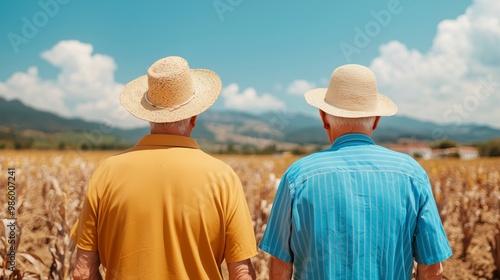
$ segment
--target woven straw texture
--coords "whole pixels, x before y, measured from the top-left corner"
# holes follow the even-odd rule
[[[333,73],[328,88],[319,88],[311,90],[305,93],[305,98],[308,104],[320,109],[329,114],[340,117],[351,118],[356,118],[376,116],[388,116],[396,114],[397,108],[393,101],[383,94],[378,93],[376,77],[370,69],[362,65],[350,64],[339,67]]]
[[[147,121],[160,123],[167,122],[173,122],[188,118],[199,114],[208,109],[217,99],[222,89],[222,84],[220,78],[215,72],[204,69],[190,69],[186,60],[180,57],[166,57],[155,62],[148,70],[147,75],[142,76],[128,83],[123,89],[120,96],[120,102],[123,107],[134,116]]]

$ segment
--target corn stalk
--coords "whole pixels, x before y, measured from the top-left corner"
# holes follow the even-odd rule
[[[20,226],[16,222],[15,241],[9,243],[9,233],[6,226],[11,222],[7,219],[3,219],[5,238],[4,236],[0,237],[0,242],[3,246],[4,250],[0,250],[0,261],[2,264],[2,269],[0,272],[0,279],[43,279],[42,267],[45,265],[42,259],[35,254],[28,252],[18,250],[21,240],[22,231]],[[37,272],[30,271],[26,260],[33,269]],[[13,268],[11,261],[15,262],[15,267]],[[16,250],[10,249],[14,246]]]
[[[42,193],[45,200],[47,209],[50,209],[48,217],[46,221],[47,226],[51,232],[55,232],[55,237],[49,249],[52,257],[52,261],[49,274],[51,279],[59,279],[61,280],[69,278],[73,268],[72,258],[75,251],[75,244],[71,241],[70,234],[73,221],[71,221],[67,215],[69,206],[68,199],[68,192],[65,185],[61,187],[58,180],[51,176],[46,183],[44,191]]]
[[[460,208],[461,218],[462,223],[461,224],[462,229],[463,233],[462,246],[462,252],[461,257],[465,262],[467,254],[467,250],[471,243],[473,236],[475,227],[478,220],[479,220],[480,210],[475,208],[473,204],[472,197],[471,193],[466,192],[462,197],[462,207]]]
[[[494,262],[496,269],[496,271],[495,271],[497,279],[500,277],[500,222],[498,222],[496,227],[493,238],[488,240],[490,247],[491,252]]]
[[[434,186],[433,191],[434,196],[436,203],[436,204],[440,218],[443,224],[444,224],[445,221],[447,217],[448,211],[448,200],[449,202],[448,195],[446,195],[446,194],[448,190],[448,182],[445,182],[445,184],[441,184],[441,182],[439,182]]]

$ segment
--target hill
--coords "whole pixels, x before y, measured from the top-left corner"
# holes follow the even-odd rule
[[[0,97],[0,140],[6,143],[10,141],[20,143],[28,147],[43,148],[60,148],[67,145],[79,148],[103,148],[119,148],[130,146],[148,132],[147,124],[142,128],[128,129],[107,126],[98,122],[91,122],[76,118],[65,118],[52,113],[39,110],[30,107],[17,100],[9,101]],[[210,110],[198,116],[197,126],[192,136],[199,140],[206,146],[211,147],[219,145],[247,145],[261,148],[272,145],[299,145],[309,144],[320,145],[329,144],[319,118],[299,113],[270,112],[258,115],[234,111],[218,111]],[[500,136],[500,130],[483,125],[467,124],[459,126],[438,124],[431,122],[422,121],[403,116],[383,117],[378,128],[375,132],[373,138],[380,143],[388,143],[395,142],[402,138],[410,138],[418,140],[431,141],[450,139],[464,144],[483,141]]]

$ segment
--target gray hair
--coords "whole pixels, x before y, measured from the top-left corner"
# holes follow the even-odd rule
[[[179,134],[184,135],[188,132],[188,131],[191,118],[192,117],[174,122],[157,123],[151,122],[150,121],[151,130],[168,130],[174,128],[178,130]]]
[[[375,116],[371,117],[353,118],[347,118],[334,116],[327,113],[324,114],[326,114],[326,118],[329,124],[333,127],[345,126],[349,126],[360,127],[368,130],[372,130],[376,118]]]

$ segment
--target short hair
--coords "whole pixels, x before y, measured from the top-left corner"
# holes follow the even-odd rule
[[[375,116],[371,117],[351,118],[347,118],[335,116],[326,113],[325,112],[327,121],[332,127],[345,126],[350,126],[361,127],[368,130],[372,130],[376,118]]]
[[[174,122],[168,122],[160,123],[150,122],[151,128],[151,130],[158,129],[163,130],[167,130],[175,127],[179,132],[181,134],[186,134],[188,130],[191,118],[192,117]]]

